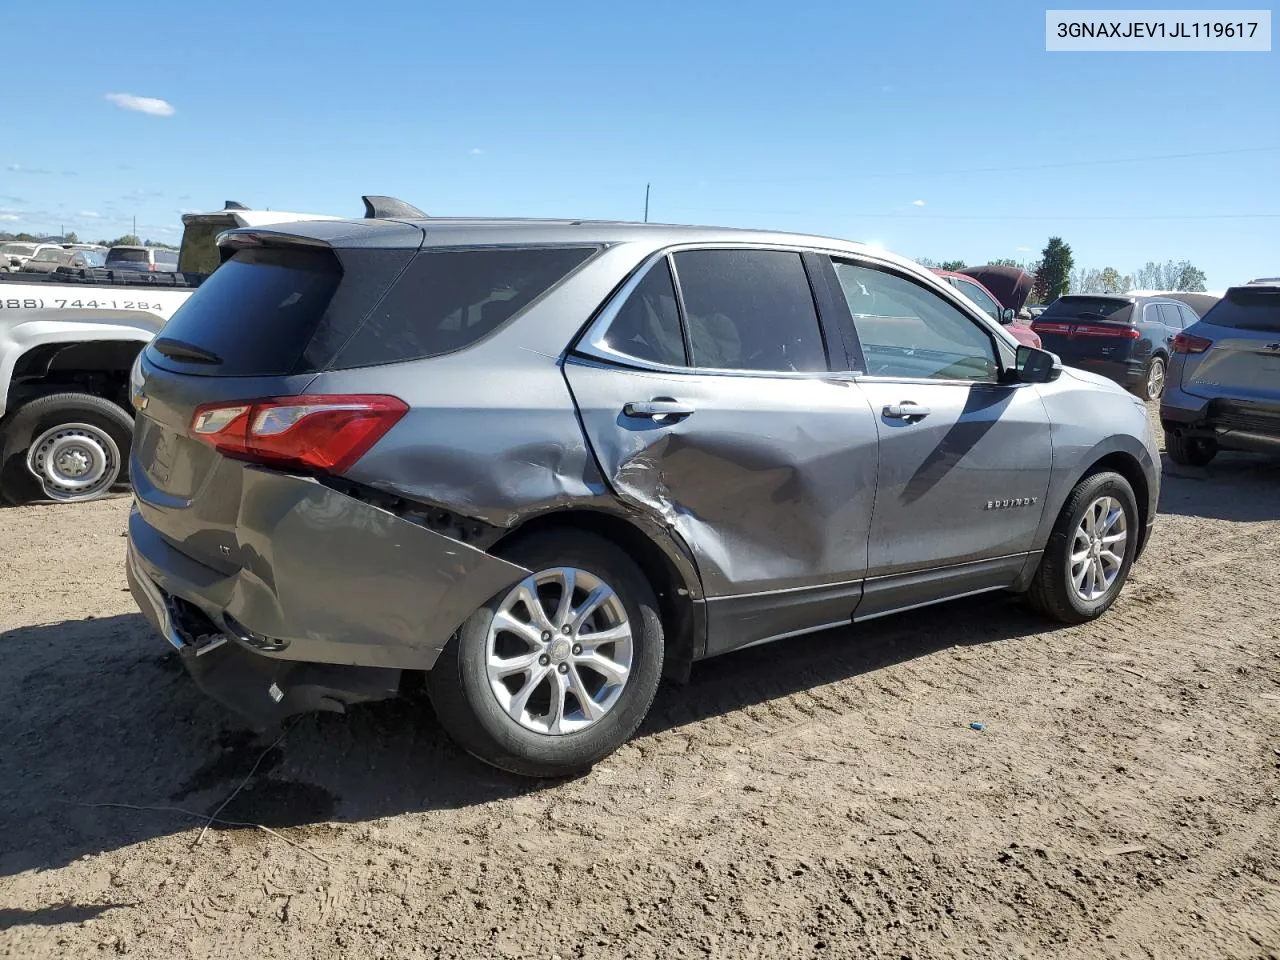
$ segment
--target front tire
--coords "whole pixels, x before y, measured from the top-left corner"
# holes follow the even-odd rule
[[[14,506],[44,499],[65,502],[77,502],[95,499],[108,493],[113,486],[126,480],[133,421],[127,411],[103,397],[79,393],[56,393],[33,399],[18,409],[6,423],[0,448],[0,498]]]
[[[1031,606],[1047,616],[1068,624],[1081,623],[1098,618],[1114,603],[1126,581],[1136,553],[1140,531],[1140,519],[1132,487],[1121,474],[1106,471],[1093,474],[1080,481],[1068,497],[1058,517],[1026,597]]]
[[[427,678],[428,693],[443,728],[458,744],[484,762],[509,772],[536,777],[561,777],[581,773],[625,743],[643,721],[656,693],[662,673],[664,637],[655,594],[644,574],[622,550],[600,537],[574,531],[556,531],[519,541],[501,555],[533,572],[530,577],[496,595],[469,618],[450,641]]]
[[[1215,439],[1182,436],[1165,430],[1165,448],[1170,460],[1180,465],[1201,467],[1206,465],[1215,458],[1218,452],[1218,447]]]

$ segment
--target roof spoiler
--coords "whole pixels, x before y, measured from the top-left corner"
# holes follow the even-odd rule
[[[235,201],[229,200],[224,203],[224,210],[245,210],[250,209],[242,203]]]
[[[372,195],[366,195],[362,197],[365,209],[365,219],[426,219],[428,214],[411,205],[394,197]]]

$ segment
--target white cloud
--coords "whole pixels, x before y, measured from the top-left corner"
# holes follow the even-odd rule
[[[22,219],[20,215],[4,213],[5,214],[0,214],[0,221],[11,222],[16,222]]]
[[[123,93],[109,93],[104,96],[108,101],[123,109],[139,112],[154,116],[172,116],[175,112],[174,106],[162,99],[136,96],[131,94]]]
[[[101,214],[94,211],[79,211],[77,216],[84,218],[95,219],[101,218]]]
[[[910,202],[912,206],[921,207],[925,206],[925,201],[921,199],[917,199]]]
[[[469,151],[471,155],[481,155],[485,153],[485,149],[474,147]]]
[[[1032,248],[1023,246],[1018,246],[1020,247],[1016,247],[1016,252],[1024,253],[1027,252],[1031,252]]]

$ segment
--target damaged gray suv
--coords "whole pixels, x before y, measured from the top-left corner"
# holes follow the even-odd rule
[[[544,777],[579,772],[618,747],[640,726],[663,676],[681,678],[700,659],[982,591],[1016,591],[1051,618],[1074,623],[1100,616],[1115,600],[1151,532],[1158,497],[1159,457],[1144,405],[1115,385],[1019,343],[958,293],[913,263],[843,240],[753,231],[596,222],[439,219],[371,200],[368,218],[232,230],[219,239],[224,262],[144,350],[131,378],[136,420],[130,472],[137,502],[129,520],[128,576],[135,598],[205,691],[261,727],[303,710],[332,710],[397,694],[406,672],[422,672],[441,724],[468,752],[509,771]]]

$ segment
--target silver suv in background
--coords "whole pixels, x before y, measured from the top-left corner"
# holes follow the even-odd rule
[[[852,242],[780,233],[619,223],[398,218],[314,222],[229,231],[221,239],[227,259],[142,352],[130,380],[136,420],[130,475],[137,502],[129,518],[128,578],[137,603],[209,693],[262,726],[294,713],[395,695],[404,671],[424,671],[441,725],[472,754],[507,770],[544,777],[581,771],[619,746],[641,724],[663,675],[683,677],[694,660],[979,592],[1016,591],[1046,615],[1069,623],[1097,618],[1114,603],[1152,528],[1159,491],[1159,453],[1143,403],[1101,377],[1060,367],[1055,356],[1020,343],[961,294],[913,263]]]
[[[146,272],[176,272],[178,267],[178,251],[159,247],[137,246],[114,246],[107,252],[105,265],[107,269]]]
[[[1175,463],[1199,466],[1209,463],[1220,449],[1280,454],[1280,281],[1264,280],[1229,289],[1223,299],[1173,340],[1166,392],[1161,405],[1161,419],[1166,434],[1166,452]]]

